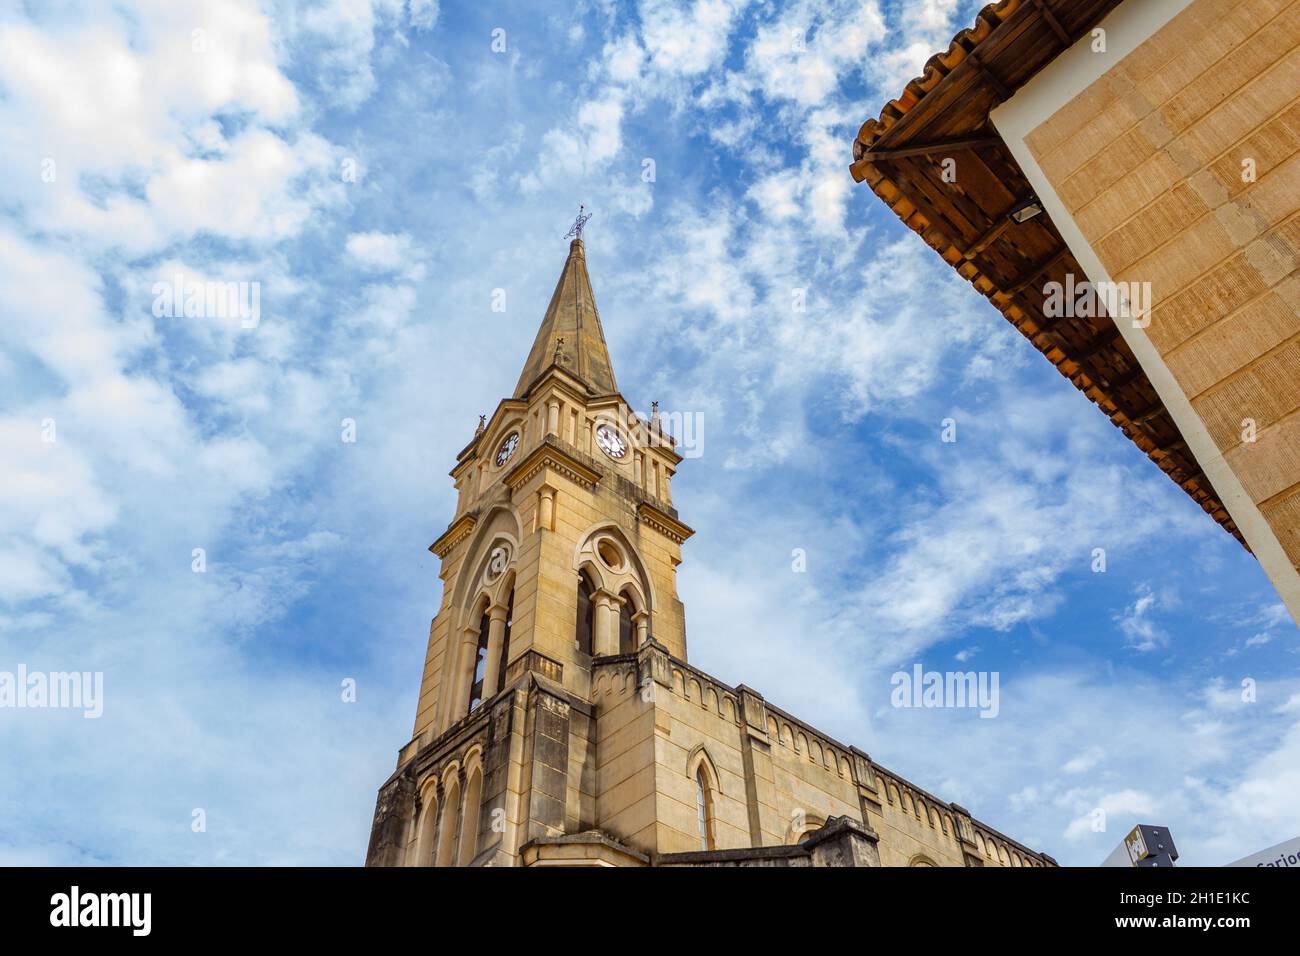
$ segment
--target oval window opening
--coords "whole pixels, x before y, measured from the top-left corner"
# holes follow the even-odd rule
[[[623,567],[623,560],[621,552],[613,542],[606,538],[597,543],[597,552],[603,562],[613,571],[620,571]]]

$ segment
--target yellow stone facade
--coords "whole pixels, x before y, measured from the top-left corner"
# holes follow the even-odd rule
[[[456,513],[431,549],[442,561],[443,597],[430,631],[413,737],[400,751],[397,770],[379,790],[367,865],[812,866],[1045,866],[1055,862],[976,821],[962,808],[934,797],[777,708],[751,688],[725,684],[687,664],[685,613],[675,587],[682,543],[692,534],[672,505],[671,483],[682,459],[656,416],[634,415],[617,389],[586,267],[584,247],[577,239],[570,252],[513,397],[502,402],[458,457],[451,474],[458,492]]]

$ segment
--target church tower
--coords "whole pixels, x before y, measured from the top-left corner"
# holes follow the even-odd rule
[[[397,769],[379,789],[366,862],[370,866],[695,866],[1053,865],[1051,860],[977,822],[961,807],[943,802],[773,705],[751,687],[729,685],[687,664],[684,608],[675,591],[681,544],[692,534],[672,505],[671,484],[681,458],[656,409],[647,419],[632,413],[618,389],[588,272],[579,228],[513,393],[478,428],[450,471],[459,495],[451,522],[430,548],[441,560],[442,600],[430,629],[412,739],[399,750]]]
[[[671,478],[681,458],[656,422],[644,422],[631,411],[617,387],[580,240],[575,238],[513,394],[502,402],[458,456],[452,475],[459,495],[455,517],[430,549],[442,560],[443,601],[431,629],[414,737],[443,733],[508,684],[520,670],[541,668],[572,694],[588,695],[592,657],[632,652],[652,634],[677,656],[685,657],[685,616],[674,586],[681,542],[692,532],[678,520],[671,503]]]
[[[442,601],[431,625],[413,736],[399,757],[399,764],[487,721],[489,706],[507,688],[533,682],[561,695],[542,718],[551,722],[561,700],[590,701],[593,659],[630,655],[652,638],[678,659],[686,656],[684,611],[674,583],[682,542],[692,534],[672,506],[671,481],[681,458],[656,414],[647,420],[633,412],[618,389],[580,238],[574,239],[513,393],[480,425],[450,472],[459,496],[452,521],[429,549],[441,559]],[[424,813],[453,801],[489,804],[494,789],[501,798],[495,819],[484,817],[484,840],[468,835],[474,821],[461,821],[458,839],[433,839],[444,820],[421,822],[427,845],[415,849],[417,859],[442,865],[467,864],[504,828],[564,833],[566,789],[557,779],[542,801],[544,824],[530,826],[531,807],[510,806],[506,765],[494,778],[478,765],[470,775],[462,765],[452,769],[458,779],[435,781],[435,791],[413,794]],[[594,824],[594,793],[571,809],[567,823],[579,826]],[[398,862],[395,846],[379,861],[372,844],[370,862]]]

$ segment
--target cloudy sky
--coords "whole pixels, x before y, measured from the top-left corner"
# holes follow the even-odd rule
[[[0,863],[360,864],[376,792],[410,733],[428,625],[438,601],[437,561],[425,550],[453,514],[450,468],[478,420],[512,390],[568,246],[561,238],[582,201],[592,209],[587,255],[619,383],[630,403],[703,414],[703,454],[682,464],[673,499],[695,530],[679,575],[692,661],[728,683],[741,683],[1011,835],[1074,865],[1098,863],[1136,821],[1169,825],[1187,863],[1221,864],[1300,833],[1300,702],[1296,631],[1255,561],[1166,479],[987,304],[847,174],[853,133],[976,13],[970,0],[704,0],[535,4],[437,0],[9,2],[0,7],[0,671],[103,671],[104,716],[40,709],[0,709]],[[1000,715],[890,707],[891,674],[914,666],[998,672]],[[258,283],[257,315],[173,316],[156,291],[173,280]],[[958,423],[955,444],[939,440],[946,418]]]

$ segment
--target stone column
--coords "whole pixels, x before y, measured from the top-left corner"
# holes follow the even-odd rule
[[[538,529],[553,530],[554,520],[555,489],[544,485],[539,489],[538,518]]]
[[[604,589],[597,591],[592,598],[594,606],[593,637],[593,652],[595,656],[613,655],[618,653],[617,609],[619,598]]]
[[[635,641],[638,648],[646,642],[649,634],[650,613],[643,611],[637,611],[632,616],[633,623],[635,628]]]
[[[969,867],[983,867],[985,863],[978,846],[971,816],[968,810],[957,804],[948,805],[953,813],[957,835],[963,854],[965,865]]]
[[[740,737],[742,762],[751,846],[780,845],[784,842],[784,832],[788,821],[777,808],[781,803],[777,796],[776,777],[771,754],[772,744],[768,737],[766,705],[762,695],[742,684],[736,687],[740,700],[741,732]]]
[[[501,689],[496,685],[503,651],[506,619],[508,611],[505,605],[495,605],[489,610],[490,624],[482,695],[484,701],[496,694]]]
[[[468,626],[462,630],[459,652],[453,674],[453,685],[450,691],[451,708],[447,716],[446,726],[453,724],[467,713],[473,674],[474,660],[477,649],[478,635],[478,627]]]
[[[558,400],[551,400],[547,406],[547,434],[552,435],[559,436],[559,422],[560,404]]]

